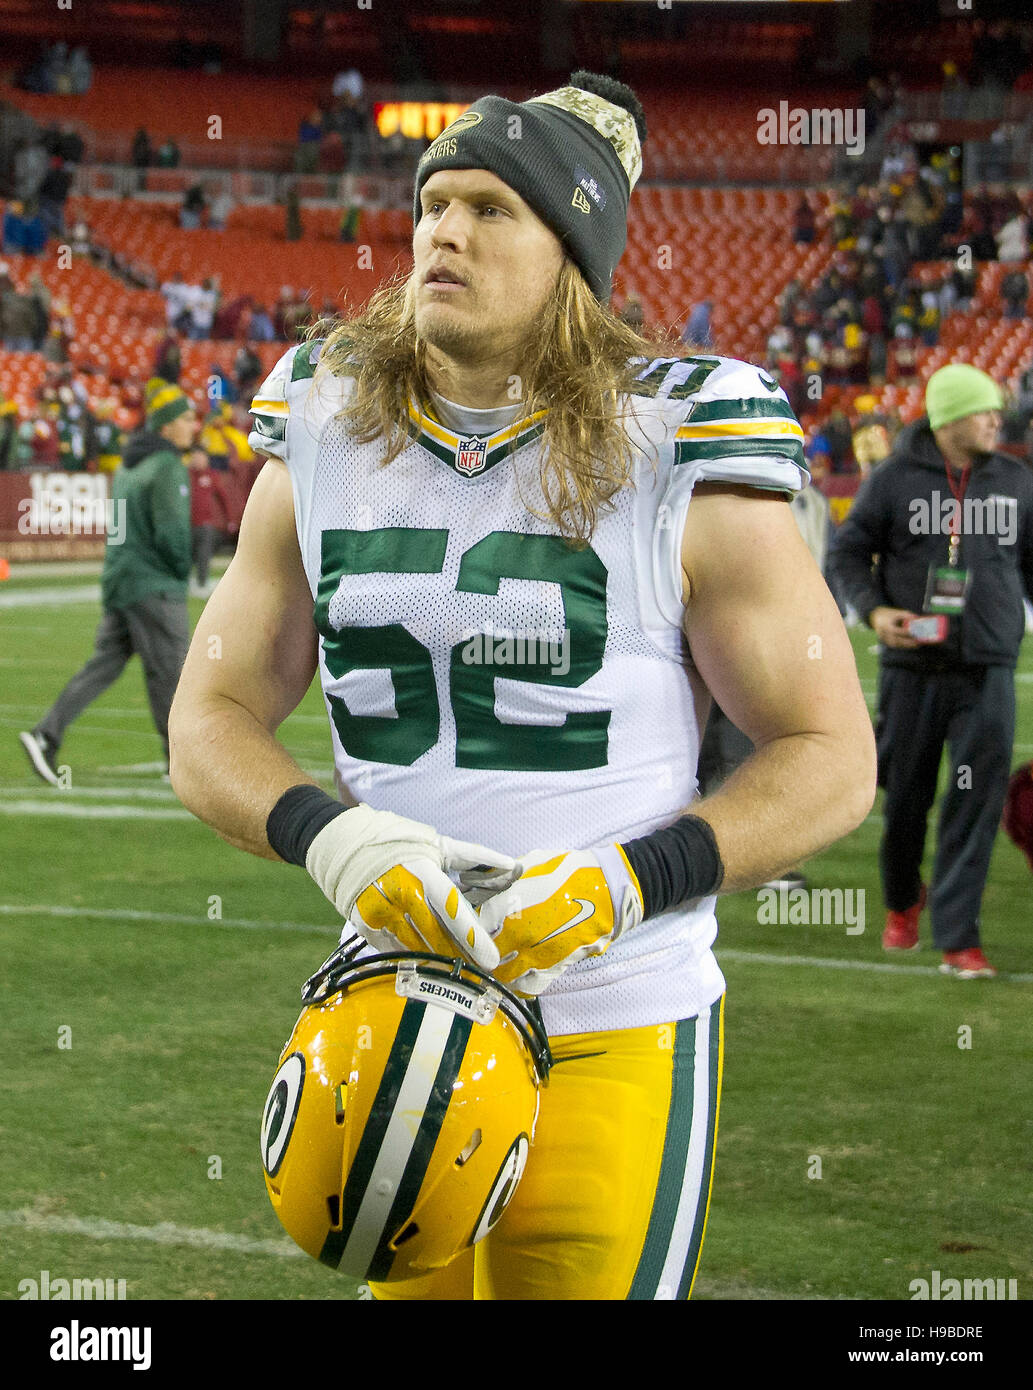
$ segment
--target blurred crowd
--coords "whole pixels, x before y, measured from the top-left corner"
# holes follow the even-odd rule
[[[807,378],[817,373],[830,384],[913,382],[920,346],[937,346],[942,322],[953,312],[968,312],[975,295],[979,263],[995,259],[1015,264],[1001,282],[1002,312],[1008,317],[1023,317],[1031,289],[1022,262],[1029,258],[1029,218],[1026,206],[1014,188],[982,187],[963,199],[957,156],[952,153],[934,154],[926,166],[918,166],[913,150],[894,146],[877,185],[841,189],[821,217],[804,195],[793,217],[793,239],[808,243],[820,234],[829,238],[835,250],[830,269],[808,293],[797,279],[790,281],[779,301],[779,323],[767,341],[768,367],[776,372],[796,408],[805,409]],[[915,265],[942,259],[950,262],[937,277],[912,275]]]
[[[52,45],[43,44],[36,61],[17,75],[15,84],[24,91],[41,94],[80,95],[89,91],[93,80],[93,69],[85,46],[78,46],[71,49],[63,42],[56,42]]]

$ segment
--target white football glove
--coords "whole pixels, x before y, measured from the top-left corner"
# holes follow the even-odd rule
[[[521,872],[516,860],[478,845],[443,837],[429,826],[361,804],[335,817],[313,839],[306,857],[306,869],[330,901],[368,943],[381,952],[408,950],[464,959],[489,972],[499,963],[499,953],[467,898],[446,874],[461,874],[472,891],[499,891]]]
[[[593,850],[547,855],[540,852],[522,857],[518,862],[523,871],[518,881],[484,903],[479,912],[481,924],[488,930],[499,952],[500,964],[491,973],[520,995],[535,996],[547,989],[569,966],[582,959],[602,954],[625,932],[643,921],[644,909],[640,886],[620,846],[613,845]]]

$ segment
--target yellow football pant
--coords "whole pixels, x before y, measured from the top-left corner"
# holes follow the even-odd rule
[[[694,1019],[659,1026],[564,1036],[550,1040],[555,1064],[543,1091],[535,1139],[520,1186],[500,1222],[484,1240],[440,1271],[416,1279],[369,1286],[377,1300],[666,1300],[689,1299],[699,1262],[711,1188],[721,1082],[724,998]]]

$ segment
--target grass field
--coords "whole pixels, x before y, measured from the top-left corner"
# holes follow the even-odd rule
[[[160,753],[136,664],[69,732],[60,760],[71,767],[71,789],[55,792],[33,777],[15,735],[32,724],[90,650],[98,616],[95,574],[17,572],[0,590],[0,1000],[6,1058],[0,1085],[0,1143],[7,1185],[0,1201],[0,1299],[15,1299],[25,1278],[123,1277],[129,1299],[349,1299],[356,1289],[289,1246],[266,1199],[258,1154],[258,1122],[277,1056],[298,1012],[298,985],[331,949],[338,929],[332,909],[304,874],[235,852],[190,816],[160,777]],[[982,913],[984,945],[1002,975],[995,981],[958,982],[938,975],[925,920],[922,952],[889,962],[880,948],[879,805],[858,831],[807,866],[812,885],[866,890],[867,928],[761,925],[753,893],[722,900],[718,955],[729,981],[726,1062],[715,1187],[697,1297],[705,1299],[907,1299],[913,1278],[1015,1278],[1020,1300],[1033,1293],[1033,1152],[1028,1091],[1033,1045],[1033,892],[1025,860],[1001,834]],[[302,766],[330,786],[329,742],[321,700],[314,687],[281,733]],[[1033,755],[1033,644],[1027,640],[1019,670],[1016,763]],[[852,633],[868,701],[876,678],[869,631]]]

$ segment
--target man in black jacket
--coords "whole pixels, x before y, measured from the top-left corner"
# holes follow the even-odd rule
[[[1023,593],[1033,597],[1033,478],[1022,462],[993,451],[1000,422],[1002,394],[991,377],[966,364],[952,364],[933,374],[926,388],[927,415],[902,431],[889,458],[866,480],[834,543],[830,565],[848,599],[881,640],[877,734],[880,784],[886,790],[880,864],[887,916],[882,945],[889,950],[917,949],[919,916],[928,896],[919,876],[929,812],[933,804],[944,742],[950,749],[951,771],[942,804],[929,902],[935,947],[943,952],[942,971],[967,979],[995,975],[980,946],[980,904],[1008,783],[1015,719],[1014,670],[1024,630]]]

